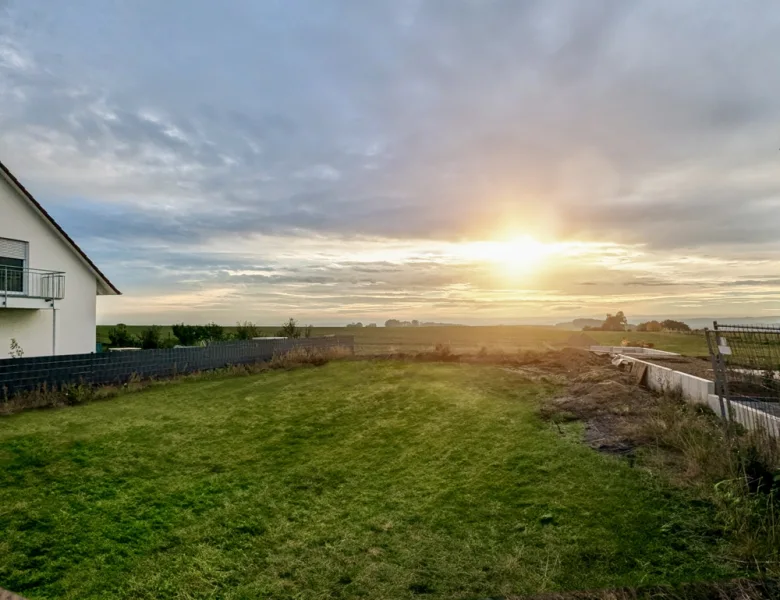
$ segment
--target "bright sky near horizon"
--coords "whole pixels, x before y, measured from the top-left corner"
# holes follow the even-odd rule
[[[766,316],[780,314],[780,100],[780,4],[772,0],[738,3],[728,0],[523,0],[112,0],[0,0],[0,157],[126,295],[99,301],[101,322],[278,322],[290,316],[320,325],[394,318],[470,323],[510,323],[529,316],[557,321],[623,310],[630,315]]]

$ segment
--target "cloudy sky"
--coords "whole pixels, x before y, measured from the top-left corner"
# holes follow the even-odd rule
[[[289,316],[317,324],[409,318],[476,323],[556,320],[622,310],[631,315],[762,316],[780,314],[780,7],[775,0],[645,0],[223,0],[0,0],[0,157],[126,294],[100,300],[101,322],[277,322]]]

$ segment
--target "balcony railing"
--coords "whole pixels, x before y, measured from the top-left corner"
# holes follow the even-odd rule
[[[48,300],[58,300],[64,298],[65,272],[59,272],[34,269],[0,266],[0,299],[12,297],[32,298]]]

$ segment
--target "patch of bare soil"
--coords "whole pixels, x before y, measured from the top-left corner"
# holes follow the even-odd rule
[[[776,580],[748,580],[742,579],[730,581],[711,583],[694,583],[671,587],[625,588],[612,590],[602,590],[544,594],[525,597],[525,600],[767,600],[780,598],[780,583]],[[520,600],[520,597],[509,597],[504,600]]]
[[[592,447],[601,451],[619,454],[631,454],[641,437],[641,423],[649,417],[658,400],[652,393],[636,384],[630,372],[613,366],[607,357],[590,354],[591,358],[584,359],[576,368],[571,368],[565,392],[561,395],[548,401],[541,409],[542,416],[556,422],[579,419],[585,423],[585,441]],[[570,353],[569,361],[577,356]]]
[[[26,600],[21,597],[6,590],[0,589],[0,600]]]
[[[454,354],[448,346],[440,345],[433,350],[415,353],[403,353],[381,354],[359,357],[363,359],[393,359],[420,362],[456,362],[476,364],[489,364],[515,368],[534,372],[559,375],[576,376],[598,367],[605,368],[610,365],[610,357],[603,355],[596,355],[586,350],[577,348],[565,348],[560,350],[526,351],[515,353],[493,352],[481,352],[474,354]]]

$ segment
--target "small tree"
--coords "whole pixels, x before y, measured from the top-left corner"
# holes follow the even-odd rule
[[[138,347],[138,340],[129,331],[126,325],[121,323],[115,327],[111,328],[108,333],[111,346],[116,347]]]
[[[190,346],[195,345],[204,338],[204,328],[197,326],[186,325],[183,323],[172,326],[172,333],[178,340],[181,345]]]
[[[296,319],[291,318],[283,324],[281,329],[277,332],[277,336],[281,337],[292,338],[300,338],[302,334],[301,329],[297,325]]]
[[[235,335],[235,339],[240,340],[249,340],[259,336],[259,331],[257,326],[253,322],[249,321],[246,321],[242,323],[237,323]]]
[[[312,337],[313,329],[313,325],[310,324],[305,327],[303,336],[306,338],[310,338]]]
[[[606,318],[601,327],[602,330],[607,331],[625,331],[627,326],[627,319],[622,311],[618,311],[615,315],[607,314]]]
[[[142,349],[160,349],[163,345],[160,327],[154,325],[142,331],[139,337],[140,344]]]

